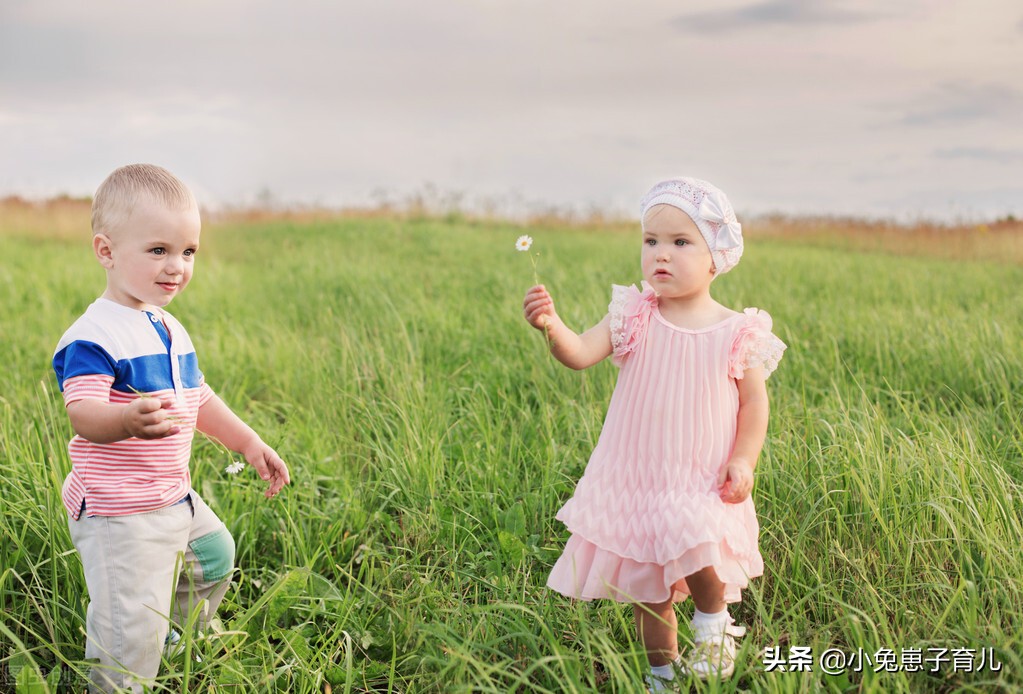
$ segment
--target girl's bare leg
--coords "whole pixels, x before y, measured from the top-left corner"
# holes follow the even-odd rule
[[[707,567],[689,576],[685,579],[691,593],[696,608],[705,614],[717,614],[726,608],[726,603],[724,599],[724,593],[725,585],[718,577],[713,567]]]
[[[634,612],[637,628],[637,634],[646,649],[650,666],[655,667],[667,665],[675,660],[678,656],[677,632],[678,628],[677,619],[670,596],[667,601],[660,603],[646,603],[634,605]]]
[[[724,597],[724,586],[712,567],[707,567],[685,578],[697,608],[692,623],[694,648],[688,664],[688,671],[703,679],[729,677],[734,672],[736,656],[735,638],[742,635],[744,630],[733,628]]]

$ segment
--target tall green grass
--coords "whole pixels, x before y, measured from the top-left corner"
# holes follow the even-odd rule
[[[193,657],[164,664],[158,686],[168,691],[637,691],[645,665],[625,604],[569,602],[543,585],[567,535],[553,515],[570,494],[596,440],[617,372],[609,362],[577,374],[546,357],[540,336],[521,320],[521,296],[533,279],[529,260],[512,249],[521,228],[491,223],[377,220],[223,226],[205,231],[193,285],[169,308],[188,326],[208,381],[291,465],[293,486],[269,503],[252,471],[231,477],[223,449],[199,440],[192,456],[195,485],[236,535],[239,569],[220,615],[227,633],[217,641],[185,639]],[[1023,595],[1023,310],[1020,267],[851,253],[778,240],[752,240],[739,267],[714,283],[715,298],[732,307],[767,308],[789,350],[771,381],[772,419],[755,489],[766,569],[733,612],[749,628],[736,676],[720,685],[684,684],[700,691],[1011,691],[1023,686],[1019,621]],[[84,235],[76,243],[0,233],[0,475],[3,479],[0,560],[0,691],[48,678],[52,691],[69,691],[83,676],[85,585],[59,498],[71,433],[48,360],[59,336],[104,288]],[[532,228],[541,279],[552,289],[565,322],[580,329],[600,320],[613,283],[639,282],[638,233]],[[815,658],[828,648],[867,653],[991,648],[1001,671],[967,672],[945,661],[936,672],[874,672],[875,665],[825,676]],[[811,647],[815,659],[809,672],[766,671],[764,648]],[[691,605],[679,607],[684,645]]]

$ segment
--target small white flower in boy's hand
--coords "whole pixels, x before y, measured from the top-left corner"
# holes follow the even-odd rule
[[[228,474],[236,474],[242,471],[246,466],[242,461],[235,461],[226,467],[225,470]]]
[[[516,242],[516,249],[519,251],[528,251],[533,241],[531,237],[527,235],[523,235],[518,238]]]

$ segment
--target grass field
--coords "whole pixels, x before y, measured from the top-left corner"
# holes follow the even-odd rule
[[[546,357],[540,336],[521,319],[521,296],[533,280],[529,260],[512,248],[523,228],[498,222],[392,218],[222,223],[206,230],[193,284],[170,308],[191,331],[207,381],[290,462],[293,486],[269,503],[252,471],[230,477],[226,452],[198,440],[192,461],[196,488],[228,524],[238,543],[238,572],[220,614],[228,635],[216,641],[185,641],[202,662],[187,657],[163,666],[159,685],[168,691],[397,692],[460,691],[637,692],[646,659],[631,635],[631,608],[611,603],[573,603],[544,589],[545,577],[567,536],[553,515],[572,490],[595,443],[617,371],[609,362],[577,374]],[[742,264],[715,283],[715,296],[727,306],[766,308],[789,349],[769,383],[773,416],[755,487],[766,571],[732,613],[749,628],[736,677],[719,685],[685,684],[698,691],[1015,691],[1023,687],[1023,551],[1023,268],[1011,253],[950,258],[881,252],[797,236],[751,234]],[[91,258],[87,232],[45,234],[8,221],[0,234],[0,474],[3,478],[0,564],[0,690],[46,691],[81,691],[86,595],[58,492],[69,463],[65,447],[71,432],[49,363],[57,338],[103,289],[102,271]],[[537,226],[528,228],[541,255],[539,270],[570,326],[587,328],[605,313],[611,283],[639,282],[638,232]],[[797,671],[801,648],[812,649],[811,671],[778,672],[761,653],[772,648]],[[818,661],[828,648],[845,653],[843,673],[826,675]],[[679,607],[684,644],[691,603]],[[1019,234],[997,237],[1019,249]]]

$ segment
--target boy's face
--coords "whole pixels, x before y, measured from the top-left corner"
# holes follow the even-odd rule
[[[201,225],[198,209],[194,205],[185,209],[169,209],[162,203],[147,196],[142,196],[126,220],[108,233],[95,234],[93,242],[95,255],[107,271],[107,288],[102,297],[129,307],[139,309],[165,306],[186,287],[192,276],[195,254],[198,249]]]

